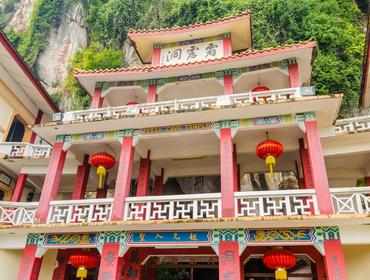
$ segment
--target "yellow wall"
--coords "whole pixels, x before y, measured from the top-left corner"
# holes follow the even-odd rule
[[[361,280],[370,279],[370,245],[344,245],[343,248],[346,266],[349,280]]]
[[[31,132],[27,127],[29,125],[34,123],[35,117],[24,105],[2,80],[0,80],[0,142],[5,140],[6,134],[15,115],[19,116],[20,120],[26,125],[26,130],[24,139],[25,143],[29,139]]]
[[[20,265],[23,252],[23,250],[8,250],[0,249],[0,269],[1,273],[0,275],[0,279],[13,280],[17,279],[18,270]],[[39,277],[39,280],[52,280],[52,277],[55,265],[56,260],[57,250],[48,250],[45,254],[43,258],[41,269]]]

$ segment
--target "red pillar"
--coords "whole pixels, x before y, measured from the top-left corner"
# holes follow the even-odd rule
[[[157,85],[149,85],[148,88],[148,90],[147,103],[153,103],[157,101]]]
[[[153,48],[152,59],[151,65],[153,66],[157,66],[160,65],[160,56],[161,50],[160,46],[159,46],[155,44]]]
[[[234,183],[234,192],[238,192],[239,185],[238,182],[238,170],[237,157],[236,146],[234,143],[233,148],[233,167]]]
[[[290,87],[292,88],[299,87],[301,86],[299,72],[298,64],[297,63],[295,64],[290,64],[288,68],[289,75]]]
[[[137,191],[136,196],[147,196],[148,194],[149,188],[149,184],[151,168],[150,151],[148,151],[147,156],[147,158],[141,158],[140,162],[139,173],[138,181],[137,186]]]
[[[338,239],[332,239],[330,240],[325,240],[324,242],[325,256],[324,256],[326,272],[327,276],[327,280],[346,280],[348,279],[342,248],[341,241]]]
[[[83,199],[85,196],[86,189],[90,170],[89,158],[89,154],[84,156],[83,164],[79,166],[77,172],[74,184],[73,192],[72,196],[72,200],[76,200]]]
[[[40,124],[43,116],[43,112],[40,110],[39,110],[36,117],[34,124]],[[29,142],[32,144],[34,144],[36,139],[37,134],[34,132],[32,132],[31,137]]]
[[[365,186],[370,186],[370,177],[364,177]]]
[[[126,254],[124,257],[124,264],[125,262],[124,271],[124,279],[131,280],[138,280],[142,279],[143,273],[143,268],[141,264],[142,262],[148,254],[146,252],[146,248],[131,248]]]
[[[37,258],[36,255],[37,249],[37,245],[31,244],[30,244],[25,247],[22,258],[20,268],[19,270],[17,279],[20,280],[36,280],[39,278],[39,274],[41,267],[42,262],[42,258]]]
[[[154,195],[163,195],[164,191],[164,170],[162,167],[161,171],[161,175],[159,176],[155,176],[154,185]]]
[[[309,160],[312,172],[312,180],[313,186],[316,190],[318,205],[321,214],[332,214],[333,210],[331,198],[329,189],[329,185],[325,163],[322,149],[320,140],[320,136],[316,121],[313,120],[309,121],[305,121],[306,135],[306,139],[308,150]]]
[[[222,217],[234,217],[234,195],[235,179],[233,165],[233,146],[231,130],[230,128],[222,128],[220,131],[220,151],[221,185],[221,195],[222,213]]]
[[[133,136],[124,137],[122,142],[117,175],[116,182],[113,205],[112,208],[112,216],[111,220],[113,221],[118,220],[122,220],[124,216],[124,209],[125,197],[129,196],[132,171],[134,157]]]
[[[97,199],[106,198],[108,190],[107,186],[105,184],[103,188],[98,188],[97,190],[96,197]]]
[[[55,200],[57,194],[61,179],[66,156],[67,152],[63,150],[63,142],[59,142],[54,145],[46,175],[43,186],[40,199],[38,208],[35,215],[36,220],[38,220],[42,223],[46,223],[49,207],[50,201]]]
[[[57,258],[57,267],[54,269],[53,276],[52,280],[65,280],[68,275],[68,265],[69,257],[71,253],[71,250],[67,249],[58,249]]]
[[[307,188],[313,188],[312,175],[309,159],[308,151],[309,150],[304,147],[304,141],[303,139],[299,139],[300,152],[300,156],[302,168],[304,183],[304,187]]]
[[[231,33],[228,37],[227,35],[223,40],[224,57],[231,56],[232,54],[232,48]]]
[[[232,94],[234,93],[233,78],[232,74],[228,74],[226,75],[225,73],[224,78],[224,94],[227,95]]]
[[[121,280],[122,270],[123,258],[119,256],[120,243],[107,243],[103,245],[100,264],[99,269],[98,280]]]
[[[14,202],[19,202],[21,199],[26,181],[27,179],[27,174],[21,173],[19,173],[18,177],[13,193],[11,201]]]
[[[93,109],[101,108],[103,104],[103,97],[101,96],[102,92],[102,88],[100,87],[95,87],[95,88],[91,101],[90,108]]]
[[[219,280],[242,280],[241,275],[241,266],[239,254],[239,245],[237,241],[220,241],[219,248]]]

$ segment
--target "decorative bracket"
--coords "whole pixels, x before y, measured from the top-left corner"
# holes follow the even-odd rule
[[[222,120],[224,121],[219,121],[214,123],[214,129],[216,134],[220,139],[220,130],[223,128],[230,128],[231,130],[232,139],[235,136],[240,126],[240,121],[238,120]]]
[[[118,243],[120,244],[119,255],[121,257],[128,251],[129,247],[127,243],[128,237],[128,235],[126,231],[122,231],[120,232],[104,232],[100,233],[98,239],[97,244],[97,248],[100,254],[102,254],[103,246],[104,244],[109,243]]]

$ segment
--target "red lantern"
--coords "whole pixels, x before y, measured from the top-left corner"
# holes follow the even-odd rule
[[[280,247],[281,248],[275,248],[271,250],[264,254],[263,258],[263,262],[268,268],[276,270],[275,271],[275,276],[276,280],[287,280],[287,274],[286,270],[287,270],[295,266],[297,261],[296,258],[293,253]]]
[[[131,101],[132,102],[129,102],[125,105],[129,106],[131,105],[135,105],[139,104],[139,103]]]
[[[86,252],[82,253],[79,253],[71,255],[69,259],[69,263],[74,267],[77,268],[76,278],[84,279],[87,278],[87,269],[93,269],[98,265],[99,261],[97,255],[91,252]]]
[[[254,88],[253,87],[252,92],[259,92],[267,91],[271,90],[267,87],[263,86],[259,86]]]
[[[267,134],[267,139],[264,141],[258,144],[256,148],[256,155],[260,158],[264,160],[265,160],[266,165],[269,166],[270,172],[272,175],[273,173],[273,168],[276,164],[276,158],[278,158],[283,152],[283,147],[281,143],[277,141],[273,140],[270,140]]]
[[[103,176],[107,175],[106,174],[106,169],[111,169],[115,164],[115,158],[111,155],[109,153],[103,152],[98,152],[100,153],[96,153],[91,156],[91,163],[96,169],[97,167],[97,174],[99,177],[99,188],[102,188]]]

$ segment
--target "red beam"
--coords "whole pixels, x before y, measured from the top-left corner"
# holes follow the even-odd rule
[[[290,87],[293,88],[299,87],[301,86],[299,72],[298,64],[292,64],[288,66],[289,78],[290,83]]]
[[[101,95],[102,93],[102,88],[98,87],[96,87],[93,94],[90,106],[91,109],[94,109],[101,108],[103,104],[104,99],[103,98]]]
[[[231,279],[236,280],[241,280],[241,266],[239,254],[239,245],[237,241],[220,241],[219,246],[219,280],[229,280]]]
[[[163,195],[164,191],[164,170],[162,167],[161,171],[161,175],[159,176],[155,176],[154,185],[154,195]]]
[[[229,38],[224,38],[223,41],[224,57],[227,57],[232,55],[232,45],[231,36],[227,37]]]
[[[150,151],[148,151],[147,158],[141,158],[140,161],[139,174],[137,186],[137,191],[136,196],[146,196],[148,195],[150,178],[151,168]]]
[[[42,120],[43,114],[44,113],[40,110],[39,110],[36,117],[34,124],[37,125],[35,124],[40,124]],[[31,137],[29,142],[34,145],[35,141],[37,134],[34,132],[32,132]]]
[[[157,48],[153,47],[152,60],[151,64],[152,66],[156,66],[160,65],[160,58],[161,48]]]
[[[335,280],[339,279],[342,280],[347,280],[348,278],[347,274],[346,269],[341,242],[340,240],[325,240],[324,243],[325,257],[324,255],[327,278],[327,280]]]
[[[98,280],[121,280],[122,278],[122,270],[123,258],[119,256],[120,243],[107,243],[103,245],[103,246],[101,259],[99,269]]]
[[[24,189],[25,184],[27,179],[27,174],[21,173],[19,173],[18,177],[13,193],[11,201],[14,202],[19,202],[21,199]]]

